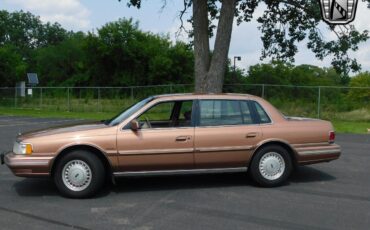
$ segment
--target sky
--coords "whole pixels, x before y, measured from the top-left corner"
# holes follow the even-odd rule
[[[172,40],[182,40],[187,41],[187,36],[184,32],[180,36],[176,36],[180,23],[178,16],[179,12],[182,7],[181,0],[166,0],[166,7],[162,9],[163,0],[143,0],[142,7],[140,10],[127,7],[125,0],[118,2],[118,0],[14,0],[0,0],[0,9],[6,10],[11,12],[20,10],[27,11],[39,16],[43,22],[58,22],[65,28],[69,30],[95,31],[108,22],[116,20],[120,18],[132,18],[139,21],[140,29],[154,33],[159,33],[169,35]],[[256,20],[248,23],[242,23],[240,26],[234,25],[230,47],[229,58],[233,59],[234,56],[241,56],[241,61],[237,61],[236,65],[240,68],[247,70],[250,65],[261,63],[260,57],[262,48],[261,36]],[[310,50],[306,48],[306,44],[302,43],[298,45],[299,51],[295,58],[295,64],[309,64],[324,67],[330,67],[330,57],[323,60],[318,60]],[[366,4],[359,0],[358,8],[355,21],[352,23],[360,30],[370,30],[370,10],[366,8]],[[362,66],[362,70],[370,71],[370,40],[361,44],[358,51],[349,55],[355,57]],[[326,29],[326,24],[322,23],[319,28],[322,28],[323,36],[327,38],[334,38],[334,34]],[[256,10],[256,16],[261,15],[263,11],[263,5]],[[268,62],[268,59],[262,62]]]

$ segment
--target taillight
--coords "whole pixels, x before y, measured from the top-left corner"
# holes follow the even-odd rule
[[[335,132],[334,131],[330,131],[329,134],[329,143],[334,143],[335,139]]]

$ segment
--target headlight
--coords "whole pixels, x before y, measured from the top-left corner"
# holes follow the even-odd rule
[[[32,145],[28,143],[16,142],[15,142],[13,147],[13,151],[15,154],[26,155],[31,155],[32,153],[32,149],[33,151]]]

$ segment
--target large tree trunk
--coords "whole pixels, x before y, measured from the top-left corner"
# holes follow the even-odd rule
[[[209,37],[208,32],[208,25],[209,27],[208,16],[207,1],[203,0],[194,0],[193,3],[194,37],[194,43],[195,63],[194,67],[195,71],[195,92],[200,93],[221,93],[223,88],[224,76],[227,63],[232,31],[234,15],[236,0],[223,0],[222,3],[218,25],[214,49],[211,60],[210,59]]]
[[[193,10],[194,46],[195,64],[194,62],[195,80],[195,92],[203,92],[203,82],[208,72],[210,64],[210,55],[209,40],[208,29],[209,25],[208,18],[208,12],[207,1],[203,0],[193,0]]]

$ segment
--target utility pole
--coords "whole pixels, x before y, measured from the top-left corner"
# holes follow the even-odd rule
[[[234,56],[234,61],[233,72],[234,80],[236,83],[236,60],[239,61],[241,61],[241,56]]]

